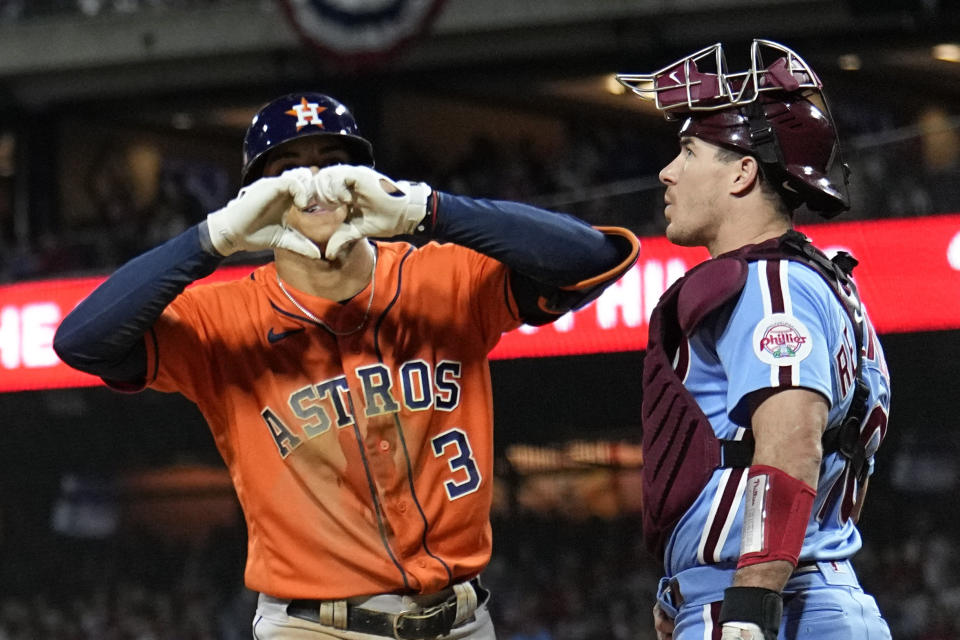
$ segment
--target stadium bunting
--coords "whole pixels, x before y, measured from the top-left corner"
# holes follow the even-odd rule
[[[278,0],[293,28],[306,45],[319,53],[320,57],[335,63],[355,67],[368,67],[385,61],[427,31],[443,5],[442,0]]]

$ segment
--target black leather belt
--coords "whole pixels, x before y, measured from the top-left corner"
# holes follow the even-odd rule
[[[800,561],[796,567],[793,572],[793,575],[809,573],[819,571],[819,567],[817,561]]]
[[[439,604],[417,611],[393,613],[372,610],[348,604],[345,630],[362,633],[378,635],[401,640],[420,640],[445,636],[453,629],[457,614],[457,595],[450,589],[451,595]],[[321,624],[320,607],[325,601],[297,599],[290,602],[286,607],[287,615]],[[478,607],[487,601],[490,593],[481,586],[479,578],[474,578],[469,582],[476,594]]]

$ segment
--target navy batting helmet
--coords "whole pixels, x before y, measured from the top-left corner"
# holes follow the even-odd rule
[[[789,48],[768,40],[757,39],[751,45],[751,68],[741,73],[727,73],[722,44],[718,43],[683,58],[652,74],[619,74],[618,80],[642,98],[652,100],[669,120],[685,117],[679,135],[697,137],[717,145],[757,157],[766,177],[789,204],[804,204],[826,217],[832,217],[849,208],[847,192],[847,169],[840,158],[840,149],[835,127],[823,97],[821,81],[807,63]],[[772,64],[764,67],[761,53],[769,48],[779,56]],[[711,72],[701,72],[697,62],[711,64]]]
[[[307,92],[289,94],[276,99],[262,107],[254,117],[246,133],[243,146],[243,168],[241,176],[241,186],[246,186],[262,176],[267,152],[291,140],[309,136],[337,136],[356,164],[374,166],[372,144],[360,134],[356,121],[347,107],[332,97],[323,94]]]

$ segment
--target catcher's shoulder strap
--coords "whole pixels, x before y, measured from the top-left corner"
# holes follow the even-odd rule
[[[850,319],[854,329],[856,350],[858,354],[854,396],[850,407],[839,427],[827,431],[822,438],[823,455],[838,451],[848,460],[856,477],[862,481],[867,470],[865,448],[860,438],[860,428],[866,416],[869,391],[863,377],[862,357],[864,341],[863,314],[858,292],[851,276],[857,261],[846,252],[839,252],[832,258],[828,257],[811,243],[807,237],[796,231],[792,230],[780,238],[778,249],[783,254],[779,255],[767,245],[758,245],[758,252],[744,256],[747,260],[774,257],[791,259],[808,265],[824,279],[842,305]],[[753,439],[737,440],[720,439],[721,467],[743,468],[751,465],[754,451]]]

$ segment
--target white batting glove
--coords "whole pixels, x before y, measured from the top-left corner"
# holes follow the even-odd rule
[[[426,216],[426,204],[432,189],[427,184],[396,181],[368,167],[347,165],[337,165],[321,168],[313,180],[317,195],[325,205],[348,204],[351,209],[351,215],[332,235],[326,244],[325,257],[332,260],[344,247],[359,239],[366,237],[390,237],[413,233]]]
[[[760,627],[756,624],[743,622],[725,622],[722,626],[721,640],[764,640],[764,634]]]
[[[226,256],[242,250],[255,251],[271,248],[283,248],[317,260],[322,257],[318,247],[299,232],[282,224],[283,216],[292,205],[302,208],[307,206],[313,190],[312,180],[313,174],[309,168],[290,169],[279,176],[261,178],[241,190],[237,196],[221,209],[207,215],[207,225],[212,245],[221,255]]]

